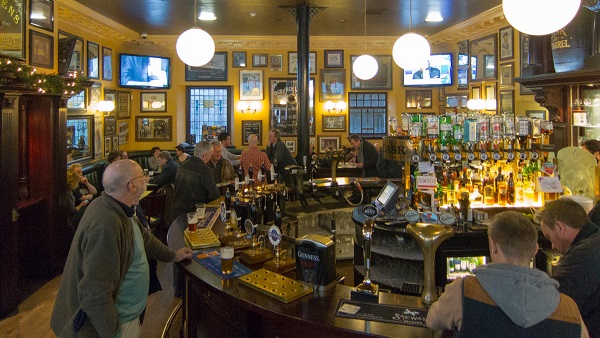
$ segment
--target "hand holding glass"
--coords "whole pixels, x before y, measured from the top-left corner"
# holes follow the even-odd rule
[[[195,232],[197,229],[198,218],[197,217],[196,212],[189,212],[188,214],[187,212],[188,227],[188,231],[193,232]]]
[[[230,246],[225,246],[220,249],[221,258],[222,270],[223,275],[224,274],[229,274],[233,272],[233,264],[234,252],[234,248]]]

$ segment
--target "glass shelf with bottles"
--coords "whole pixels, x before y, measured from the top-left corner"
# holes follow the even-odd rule
[[[459,277],[463,277],[468,276],[473,274],[473,270],[480,265],[484,265],[488,263],[488,257],[484,256],[480,256],[476,257],[446,257],[447,273],[447,280],[453,280]]]
[[[573,126],[591,128],[600,128],[600,89],[594,88],[592,89],[583,89],[580,93],[578,89],[575,94],[576,96],[573,100]],[[581,98],[579,95],[581,92]]]

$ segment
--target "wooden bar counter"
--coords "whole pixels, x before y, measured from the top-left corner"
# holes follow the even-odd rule
[[[427,328],[356,319],[336,317],[335,312],[341,299],[350,299],[351,287],[339,284],[325,294],[314,293],[287,304],[244,286],[238,284],[236,279],[223,280],[195,261],[191,260],[176,264],[185,274],[186,295],[184,299],[183,313],[184,329],[187,337],[312,337],[355,337],[376,336],[399,337],[433,337],[435,332]],[[168,244],[173,251],[185,245],[183,231],[187,226],[186,215],[181,215],[173,223],[168,232]],[[410,307],[422,307],[419,298],[392,294],[381,294],[379,303],[386,304],[402,305]],[[224,231],[224,224],[218,219],[212,228],[218,236]]]

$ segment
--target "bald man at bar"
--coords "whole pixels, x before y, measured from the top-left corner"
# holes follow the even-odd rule
[[[174,253],[159,240],[146,230],[135,215],[135,206],[139,204],[140,197],[146,190],[146,184],[141,167],[134,161],[125,159],[110,164],[105,170],[102,181],[105,191],[88,206],[73,239],[59,288],[51,319],[52,330],[59,337],[140,337],[140,324],[139,317],[146,305],[149,283],[149,271],[147,257],[166,262],[171,261],[176,262],[191,258],[192,251],[185,246]]]

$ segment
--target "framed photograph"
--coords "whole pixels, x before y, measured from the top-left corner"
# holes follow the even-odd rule
[[[103,117],[99,114],[94,114],[94,143],[93,141],[94,147],[94,158],[101,158],[103,155],[103,137],[102,132],[103,134]]]
[[[457,89],[468,89],[468,78],[469,80],[468,73],[468,67],[457,68]]]
[[[117,102],[117,92],[116,90],[108,89],[104,89],[104,100],[113,102],[114,104],[115,109],[111,112],[110,111],[109,116],[116,116]]]
[[[270,70],[273,71],[277,71],[279,72],[283,70],[283,55],[271,55],[270,58]]]
[[[166,106],[167,100],[167,92],[140,92],[140,101],[141,105],[140,112],[166,112],[167,110]]]
[[[241,70],[239,78],[240,78],[240,100],[263,100],[264,96],[263,87],[263,70]]]
[[[507,90],[505,91],[501,91],[499,92],[498,109],[499,114],[509,113],[510,114],[514,114],[514,90]]]
[[[327,68],[343,68],[344,66],[344,51],[342,50],[325,50],[324,53],[324,67]]]
[[[481,87],[479,86],[473,86],[471,89],[471,99],[480,99],[481,97]]]
[[[546,120],[547,118],[547,111],[545,110],[526,110],[526,116],[530,118],[537,118],[542,120]]]
[[[332,131],[340,131],[345,132],[346,130],[346,115],[323,115],[322,118],[323,119],[322,124],[322,130],[323,132]]]
[[[498,50],[497,34],[495,33],[478,39],[469,41],[470,66],[471,76],[471,81],[496,80],[497,60],[497,48]]]
[[[469,66],[469,47],[468,40],[466,40],[458,43],[458,55],[457,66],[460,67],[465,66]]]
[[[297,52],[288,52],[288,73],[291,74],[297,74],[298,70],[298,57]],[[309,55],[309,68],[310,74],[316,74],[316,52],[310,52]]]
[[[318,142],[318,152],[320,153],[324,153],[328,150],[336,150],[340,148],[340,136],[317,136]]]
[[[243,51],[236,51],[232,52],[232,66],[235,68],[246,68],[246,66],[247,52]]]
[[[495,83],[490,85],[486,85],[485,88],[485,95],[486,93],[485,100],[488,101],[492,100],[495,102],[495,106],[491,107],[486,105],[486,110],[491,111],[495,111],[497,108],[498,102],[497,104],[496,87]]]
[[[140,142],[150,141],[157,142],[172,141],[172,116],[163,117],[165,116],[138,116],[136,119],[136,134],[135,141],[142,141]]]
[[[118,150],[119,146],[119,136],[113,136],[112,139],[112,149],[114,150]]]
[[[102,75],[102,80],[112,81],[113,77],[112,56],[112,48],[102,47],[102,66],[103,70]]]
[[[119,91],[117,94],[117,104],[116,108],[117,112],[117,118],[121,119],[124,118],[128,118],[130,117],[131,107],[131,93],[127,91]]]
[[[499,68],[499,85],[501,86],[505,86],[512,87],[514,83],[513,81],[514,73],[514,62],[508,62],[510,63],[506,63],[500,64]]]
[[[372,55],[378,63],[378,70],[375,76],[369,80],[362,80],[356,77],[352,71],[351,80],[351,90],[392,90],[392,68],[393,70],[392,57],[389,55]],[[353,64],[356,59],[360,55],[351,55],[351,64]]]
[[[84,64],[83,56],[84,54],[84,42],[83,38],[58,30],[58,37],[59,42],[58,59],[60,60],[70,57],[70,62],[67,66],[67,72],[83,72]],[[59,61],[59,72],[64,73],[64,66]],[[72,48],[72,40],[75,39],[75,44]],[[102,157],[102,150],[98,155]],[[101,149],[102,147],[102,142],[99,142]]]
[[[406,108],[414,108],[418,109],[427,108],[432,108],[432,90],[406,90],[405,92],[406,104]]]
[[[446,105],[444,105],[448,108],[466,108],[467,106],[468,96],[465,92],[465,94],[448,94],[445,99],[446,101]]]
[[[108,117],[104,117],[104,136],[107,137],[111,137],[116,135],[116,118],[114,117],[106,116]]]
[[[27,16],[25,11],[27,7],[24,0],[15,0],[11,1],[2,1],[2,10],[0,13],[0,18],[2,25],[2,31],[3,43],[0,44],[0,54],[4,57],[8,57],[25,60],[26,58],[26,20],[21,19]]]
[[[99,45],[95,43],[88,41],[87,46],[87,70],[88,78],[93,79],[99,79]]]
[[[34,30],[29,30],[29,44],[30,42],[29,53],[30,65],[40,67],[52,69],[54,68],[54,40],[53,36],[48,35],[38,32]]]
[[[54,18],[53,14],[54,0],[30,0],[29,12],[29,21],[30,25],[38,27],[48,31],[53,32],[54,28]]]
[[[291,153],[295,153],[296,151],[296,141],[294,140],[285,140],[285,144],[288,149],[290,152]]]
[[[90,94],[89,97],[89,101],[88,106],[94,106],[98,104],[102,99],[102,87],[100,83],[94,83],[89,89]]]
[[[499,60],[514,59],[514,31],[511,25],[500,29],[499,32],[500,49],[500,53]]]
[[[94,145],[94,136],[93,121],[96,116],[88,114],[87,115],[73,116],[68,116],[66,124],[66,138],[67,158],[67,162],[75,161],[79,161],[92,158]],[[100,141],[100,147],[103,145]]]
[[[268,54],[259,53],[255,53],[253,54],[252,55],[252,67],[267,67],[268,65]]]
[[[262,145],[262,120],[242,120],[242,145],[248,145],[248,137],[253,134],[256,134],[258,137],[258,146]]]
[[[320,100],[321,102],[331,100],[345,100],[345,69],[340,70],[321,70],[321,87]]]
[[[104,155],[105,157],[109,155],[110,151],[112,150],[111,146],[112,142],[111,137],[105,137],[104,140]]]
[[[213,58],[205,65],[198,67],[193,67],[185,64],[185,81],[227,81],[227,52],[215,52]]]
[[[126,121],[119,121],[118,124],[118,141],[119,145],[128,144],[129,142],[130,137],[129,132],[129,121],[125,120]]]

